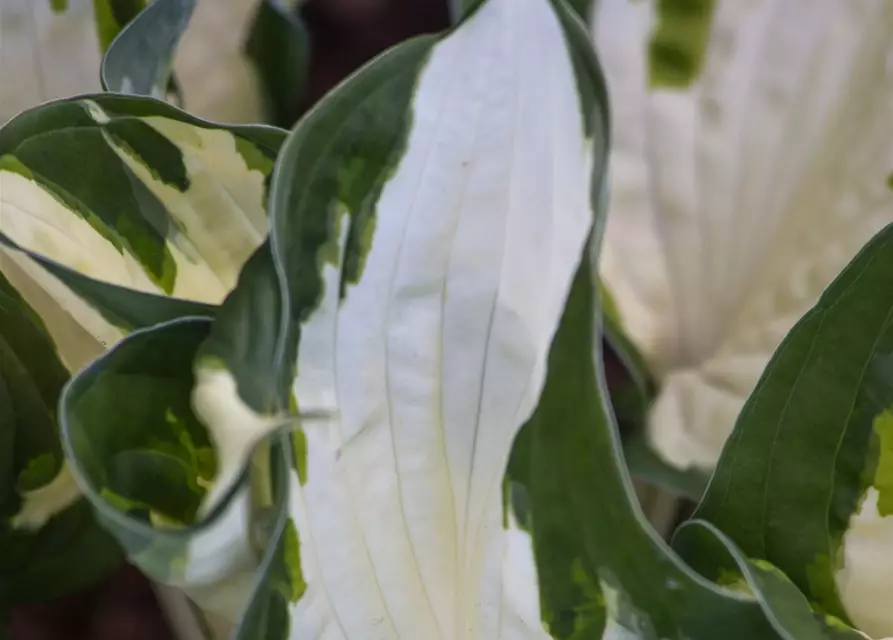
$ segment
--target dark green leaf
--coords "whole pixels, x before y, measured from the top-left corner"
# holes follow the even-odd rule
[[[63,385],[68,378],[68,372],[58,358],[53,342],[34,312],[0,273],[0,549],[0,603],[52,598],[83,587],[103,577],[121,561],[122,554],[112,538],[95,523],[85,502],[77,499],[72,506],[64,504],[46,524],[35,530],[11,524],[22,508],[25,492],[34,491],[50,483],[61,472],[62,456],[55,419],[56,404]]]
[[[282,0],[260,0],[246,47],[246,52],[256,65],[264,86],[268,121],[278,126],[289,127],[293,124],[294,117],[306,79],[310,52],[309,35],[296,10]]]
[[[261,547],[260,569],[271,579],[256,582],[242,623],[244,638],[280,638],[255,629],[265,629],[270,615],[287,616],[282,607],[300,593],[303,579],[293,568],[293,541],[286,506],[288,471],[293,466],[286,436],[273,436],[269,469],[262,469],[260,482],[270,482],[270,501],[250,500],[249,472],[243,473],[237,487],[213,510],[193,526],[195,510],[214,467],[208,434],[192,412],[190,396],[194,383],[192,366],[198,347],[208,337],[209,319],[183,319],[131,334],[107,354],[76,376],[66,389],[60,405],[64,444],[75,474],[104,525],[115,535],[134,563],[158,580],[190,585],[189,576],[215,571],[222,582],[231,577],[225,571],[246,571],[245,562],[254,562],[254,546]],[[249,531],[239,513],[249,506],[255,509],[254,524],[268,522],[268,531]],[[212,556],[203,555],[203,544],[213,544],[221,550]]]
[[[833,580],[843,535],[868,486],[874,485],[882,497],[889,491],[883,434],[878,422],[893,405],[893,326],[893,228],[888,227],[875,237],[844,270],[782,342],[741,413],[732,436],[725,447],[705,497],[696,515],[720,528],[751,558],[764,559],[780,568],[807,596],[829,614],[847,620]]]
[[[180,321],[178,332],[138,332],[74,380],[63,398],[63,421],[70,457],[95,494],[108,490],[128,500],[147,504],[162,514],[188,521],[193,517],[214,469],[200,463],[200,453],[212,451],[207,431],[195,418],[190,408],[191,360],[196,345],[189,340],[207,330],[207,323]]]
[[[518,437],[509,470],[510,481],[523,486],[529,500],[529,516],[540,578],[544,617],[554,637],[571,640],[600,637],[599,614],[645,638],[712,638],[719,620],[726,631],[723,637],[744,639],[777,637],[756,599],[724,589],[694,573],[653,532],[641,514],[622,460],[618,434],[606,402],[602,372],[590,356],[599,349],[594,343],[596,309],[588,260],[583,260],[551,351],[547,378],[539,406]]]

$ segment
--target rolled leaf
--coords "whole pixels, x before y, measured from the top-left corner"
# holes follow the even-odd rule
[[[210,610],[240,612],[256,566],[255,537],[263,532],[251,529],[252,520],[259,524],[259,514],[253,514],[251,487],[242,485],[228,500],[226,509],[218,509],[196,528],[190,528],[216,472],[216,461],[206,430],[191,411],[192,365],[196,351],[208,334],[210,320],[184,318],[133,333],[80,374],[68,386],[60,402],[64,446],[76,480],[92,504],[102,525],[116,537],[132,562],[161,582],[193,589],[191,595]],[[284,491],[282,480],[276,485],[277,496]]]

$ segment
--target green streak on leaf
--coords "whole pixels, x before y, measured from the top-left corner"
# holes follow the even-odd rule
[[[567,640],[584,640],[599,636],[603,628],[606,614],[606,605],[602,589],[586,569],[584,561],[579,557],[574,559],[571,565],[571,578],[573,583],[577,585],[583,596],[581,602],[574,606],[575,619],[573,625],[573,632]]]
[[[302,486],[306,484],[307,478],[307,438],[305,433],[300,428],[291,433],[291,439],[295,465],[299,480],[299,482]]]
[[[328,216],[331,227],[328,233],[328,240],[318,249],[319,268],[323,269],[327,263],[337,268],[341,266],[341,254],[340,241],[342,230],[342,226],[345,221],[349,222],[349,212],[346,206],[341,203],[336,203],[333,207],[333,212]]]
[[[598,278],[597,284],[599,295],[604,315],[619,326],[622,326],[622,318],[615,300],[609,289],[602,279]]]
[[[745,578],[739,570],[733,570],[725,568],[720,568],[716,582],[721,586],[731,590],[749,595],[754,595]]]
[[[126,245],[132,255],[138,259],[148,277],[166,294],[173,295],[177,273],[177,265],[170,250],[162,237],[160,244],[157,236],[145,233],[145,220],[132,215],[119,218],[116,230],[122,237],[127,239]]]
[[[345,264],[345,276],[344,281],[353,284],[359,282],[363,272],[368,254],[371,249],[372,242],[376,226],[376,218],[372,216],[364,216],[357,219],[351,229],[351,234],[348,240],[349,244],[349,252]]]
[[[702,69],[709,39],[711,22],[716,0],[659,0],[657,25],[649,45],[649,82],[652,87],[683,89],[691,85]]]
[[[110,121],[104,128],[118,145],[143,164],[153,177],[165,184],[173,187],[181,192],[185,192],[189,189],[190,183],[181,149],[174,143],[150,125],[138,118],[121,118]]]
[[[832,629],[843,632],[852,632],[853,628],[837,617],[832,615],[826,614],[824,617],[824,621],[826,625]]]
[[[893,173],[892,173],[888,176],[886,184],[889,189],[893,190]]]
[[[21,493],[35,490],[49,483],[57,473],[59,469],[59,462],[51,452],[45,452],[28,461],[27,466],[19,473],[16,488]]]
[[[292,603],[297,602],[303,595],[306,590],[307,586],[303,577],[300,553],[300,547],[297,529],[293,521],[289,519],[286,524],[283,543],[283,552],[285,565],[288,573],[290,591],[285,595]]]
[[[96,24],[101,50],[104,52],[108,49],[111,43],[120,31],[121,27],[115,19],[110,5],[109,0],[94,0],[94,17]]]
[[[52,195],[66,207],[82,217],[119,251],[128,251],[142,266],[148,278],[167,293],[172,293],[176,275],[176,265],[166,241],[167,228],[159,229],[143,215],[152,195],[134,175],[106,140],[106,126],[90,121],[88,125],[60,128],[27,138],[16,147],[16,158],[31,171],[36,184]],[[154,155],[158,153],[159,143],[157,137],[152,144]],[[146,153],[147,143],[139,142],[140,151]],[[165,154],[165,162],[171,159],[170,154]],[[84,162],[84,157],[89,157],[91,162]]]
[[[249,171],[258,171],[264,175],[269,175],[273,170],[275,162],[268,154],[264,152],[256,145],[250,141],[240,136],[234,136],[235,142],[236,150],[242,157]]]
[[[128,22],[134,18],[147,4],[146,0],[94,0],[94,16],[102,52],[107,51],[112,42]]]
[[[7,154],[0,156],[0,171],[8,171],[22,176],[33,181],[34,179],[33,173],[17,158],[11,154]]]
[[[58,13],[62,13],[66,11],[68,7],[68,0],[50,0],[51,8],[53,12]]]
[[[883,517],[893,514],[893,411],[887,409],[874,419],[873,428],[880,442],[879,457],[875,474],[874,485],[879,494],[877,504],[878,513]]]

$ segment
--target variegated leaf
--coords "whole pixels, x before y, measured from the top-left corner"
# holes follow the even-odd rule
[[[22,361],[27,368],[51,366],[57,357],[62,371],[75,371],[131,330],[190,314],[209,315],[235,283],[238,271],[266,234],[267,182],[284,133],[263,127],[233,128],[211,125],[154,100],[107,95],[96,95],[50,103],[20,114],[0,130],[0,273],[12,299],[35,324],[32,333],[45,336],[51,356],[4,357],[5,376]],[[33,545],[67,536],[75,543],[64,522],[90,522],[69,466],[61,463],[55,423],[55,396],[42,399],[47,412],[43,447],[16,449],[14,473],[0,487],[6,509],[4,538]],[[23,442],[25,432],[39,428],[37,422],[21,413],[2,427],[3,437]],[[32,466],[41,472],[24,485],[15,479]],[[0,338],[14,339],[13,324],[0,323]],[[174,442],[172,447],[184,456],[195,447]],[[14,393],[21,393],[28,379],[20,376]]]
[[[250,257],[216,319],[183,319],[132,334],[68,385],[62,404],[65,443],[79,481],[135,561],[158,579],[187,587],[201,602],[238,620],[236,638],[545,638],[709,637],[723,619],[730,638],[797,638],[797,630],[813,627],[812,612],[787,581],[741,554],[721,533],[704,525],[724,566],[739,572],[743,585],[720,586],[687,567],[646,525],[635,502],[603,391],[593,267],[601,227],[590,197],[603,204],[608,122],[604,86],[582,25],[561,0],[485,0],[444,38],[426,37],[403,44],[377,59],[326,98],[292,133],[272,174],[270,240]],[[170,518],[188,522],[196,507],[171,504],[183,474],[132,484],[146,488],[137,504],[103,499],[103,490],[129,476],[117,472],[144,440],[172,430],[188,442],[202,441],[208,427],[217,451],[217,474],[193,527],[171,531]],[[129,402],[128,389],[152,402]]]
[[[751,557],[766,560],[781,568],[819,609],[847,621],[876,639],[893,635],[893,618],[886,595],[891,590],[893,535],[890,446],[890,408],[893,403],[893,369],[890,358],[893,347],[893,226],[889,225],[860,252],[783,341],[744,408],[697,514],[722,529]]]
[[[649,440],[663,458],[678,467],[710,471],[748,394],[780,340],[857,250],[893,216],[893,198],[888,183],[893,157],[889,126],[893,97],[889,62],[893,40],[893,6],[884,1],[803,3],[780,0],[695,2],[601,0],[596,7],[594,37],[605,65],[615,109],[612,191],[601,269],[627,330],[659,377],[662,389],[650,415]]]
[[[66,330],[58,324],[73,320],[85,329],[90,339],[75,341],[56,339],[62,356],[71,368],[79,367],[123,335],[120,313],[109,314],[84,277],[136,291],[211,304],[219,303],[235,283],[239,268],[266,236],[266,186],[281,137],[280,131],[261,127],[229,129],[205,123],[161,103],[147,99],[97,95],[51,103],[22,114],[0,130],[0,238],[4,272],[16,287],[44,289],[49,297],[34,296],[38,314],[44,317],[54,338]],[[44,305],[56,305],[66,312],[60,315]]]
[[[227,498],[225,507],[215,510],[194,529],[200,502],[215,475],[217,466],[206,431],[190,409],[190,393],[193,385],[192,364],[198,347],[207,336],[210,321],[206,318],[181,319],[134,332],[72,380],[60,401],[63,444],[75,478],[92,505],[101,524],[116,537],[131,561],[158,581],[190,589],[190,595],[210,610],[233,615],[242,610],[257,564],[255,549],[268,533],[251,527],[260,524],[261,513],[252,513],[253,503],[264,509],[266,499],[284,493],[285,466],[279,465],[275,495],[260,485],[255,496],[246,484]]]

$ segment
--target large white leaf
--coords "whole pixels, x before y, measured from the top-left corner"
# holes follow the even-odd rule
[[[329,420],[305,422],[297,440],[298,473],[292,473],[290,515],[296,526],[304,590],[290,606],[292,638],[338,639],[377,638],[549,638],[542,624],[531,538],[503,510],[502,481],[514,436],[535,407],[543,384],[547,355],[592,224],[591,181],[593,151],[565,29],[548,0],[489,0],[417,62],[423,40],[395,50],[330,96],[298,128],[283,149],[274,183],[272,247],[293,296],[291,314],[301,324],[293,396],[302,414],[327,415]],[[242,373],[254,351],[198,360],[195,408],[213,431],[230,467],[221,473],[223,482],[233,480],[251,444],[279,423],[264,401],[239,397],[257,380]],[[238,335],[270,330],[274,308],[262,315],[255,309]],[[245,273],[217,323],[224,327],[252,280]],[[358,195],[363,180],[373,185]]]
[[[657,451],[676,467],[712,468],[743,404],[779,341],[859,248],[893,216],[893,197],[888,180],[893,164],[893,96],[889,63],[893,41],[893,6],[881,0],[864,2],[765,0],[746,3],[717,0],[712,16],[703,68],[688,88],[649,85],[648,41],[657,24],[655,1],[602,0],[597,5],[594,35],[606,72],[616,115],[609,214],[600,268],[629,332],[662,380],[662,389],[650,415],[649,436]]]

